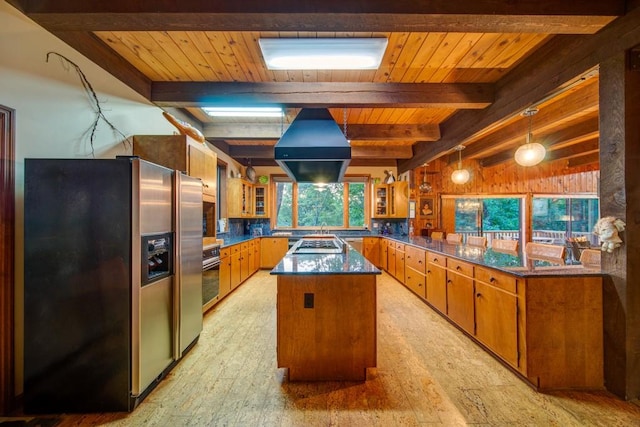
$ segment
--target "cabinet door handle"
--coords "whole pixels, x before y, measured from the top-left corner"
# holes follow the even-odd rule
[[[433,261],[434,263],[438,263],[438,259],[436,258],[434,258]]]
[[[452,283],[452,280],[448,279],[450,280],[447,280],[447,283],[450,283],[448,284]]]
[[[431,274],[431,270],[427,270],[427,273],[430,274]]]
[[[489,281],[491,282],[489,283],[493,283],[497,281],[496,280],[494,277],[491,277]]]
[[[480,298],[482,296],[481,293],[477,293],[476,296],[476,297]]]
[[[418,263],[421,264],[422,264],[422,260],[418,260]]]
[[[456,270],[459,271],[461,270],[461,267],[460,266],[456,266]]]

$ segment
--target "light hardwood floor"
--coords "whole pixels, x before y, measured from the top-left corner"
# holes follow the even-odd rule
[[[640,407],[603,392],[558,392],[543,394],[533,390],[386,273],[378,277],[378,368],[370,372],[368,381],[361,383],[324,382],[316,383],[291,383],[286,381],[285,370],[276,368],[276,333],[275,322],[276,278],[261,270],[205,316],[204,329],[197,345],[133,413],[64,415],[60,426],[110,425],[115,426],[463,426],[640,426]]]

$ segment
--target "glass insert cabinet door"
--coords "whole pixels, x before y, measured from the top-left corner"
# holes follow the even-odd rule
[[[267,191],[267,187],[263,186],[256,186],[254,189],[254,202],[255,216],[266,216],[267,208],[267,196],[266,198]]]

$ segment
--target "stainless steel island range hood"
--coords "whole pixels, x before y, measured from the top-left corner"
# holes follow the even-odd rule
[[[345,136],[327,109],[303,108],[276,144],[274,150],[275,160],[285,171],[289,177],[298,182],[328,183],[341,181],[351,159],[351,147]]]

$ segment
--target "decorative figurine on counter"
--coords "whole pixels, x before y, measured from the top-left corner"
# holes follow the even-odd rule
[[[611,216],[599,218],[594,227],[594,234],[598,236],[601,243],[601,251],[605,251],[611,253],[615,249],[621,246],[622,241],[619,236],[619,232],[621,232],[625,229],[626,225],[621,219],[617,219]]]

